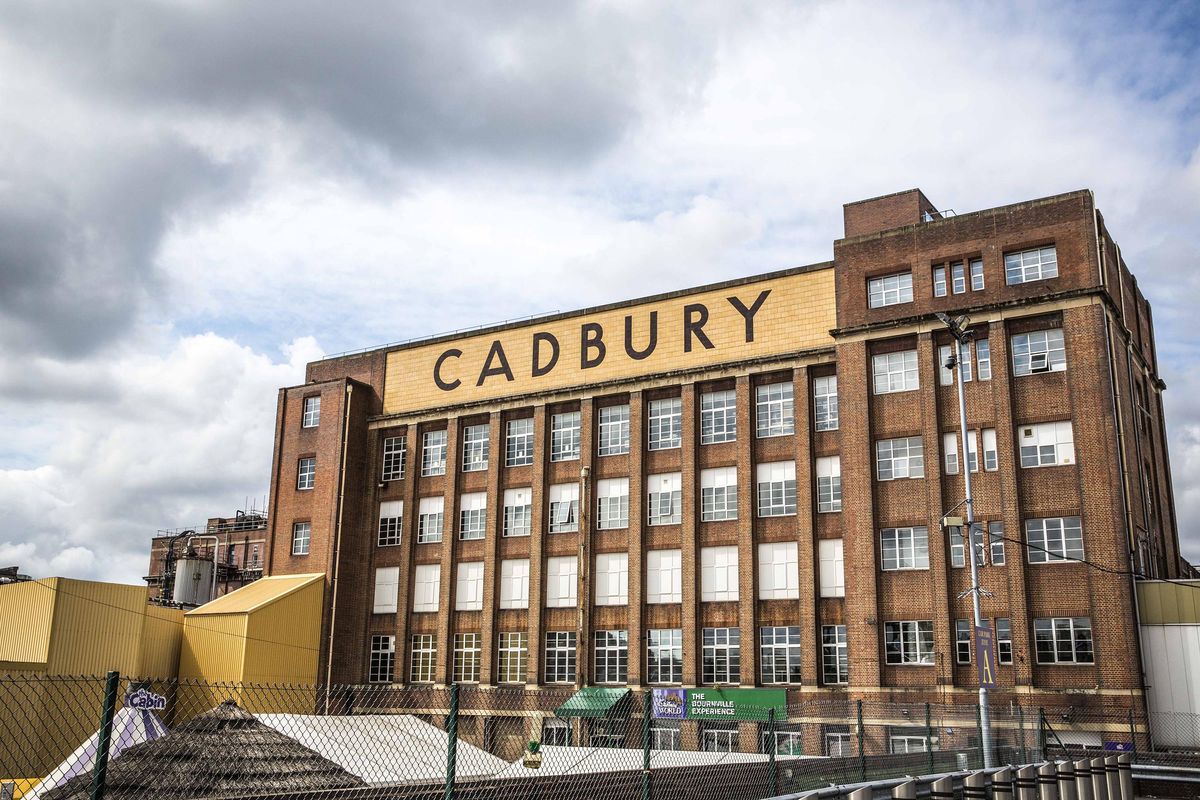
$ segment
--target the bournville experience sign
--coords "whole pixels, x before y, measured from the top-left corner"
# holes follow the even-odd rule
[[[768,719],[770,710],[774,709],[777,720],[786,719],[787,711],[786,689],[756,689],[727,688],[723,689],[652,689],[652,709],[654,717],[660,719],[729,720],[744,720],[763,721]]]

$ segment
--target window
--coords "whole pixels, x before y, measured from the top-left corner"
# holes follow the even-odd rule
[[[971,621],[967,619],[957,619],[955,622],[955,655],[956,663],[961,664],[967,664],[971,663]]]
[[[598,455],[605,456],[625,454],[629,452],[630,440],[630,410],[628,405],[606,406],[599,410]]]
[[[986,381],[991,379],[991,369],[990,346],[989,341],[986,337],[976,340],[974,343],[977,371],[979,380]]]
[[[876,441],[877,469],[877,477],[881,481],[909,478],[924,478],[923,453],[923,445],[921,437],[908,437],[895,439]]]
[[[429,476],[444,475],[446,471],[447,439],[447,431],[443,430],[424,432],[422,442],[422,476]]]
[[[598,502],[597,529],[622,529],[628,527],[629,500],[629,478],[616,478],[597,481],[596,490]]]
[[[576,460],[580,459],[581,433],[581,412],[570,412],[551,415],[551,462]]]
[[[1004,257],[1007,284],[1014,285],[1056,277],[1058,272],[1055,247],[1052,245],[1047,247],[1035,248],[1012,253],[1006,253]]]
[[[1014,376],[1023,376],[1040,373],[1065,371],[1066,367],[1064,336],[1062,329],[1048,329],[1022,334],[1016,334],[1011,337],[1011,341]]]
[[[381,479],[385,482],[404,478],[407,451],[406,438],[402,436],[386,437],[383,442],[383,462]]]
[[[500,609],[528,609],[529,593],[529,581],[530,563],[527,559],[504,559],[501,563]]]
[[[701,397],[701,443],[705,445],[736,440],[736,393],[732,390],[703,393]]]
[[[881,533],[882,549],[882,569],[886,571],[913,569],[929,569],[929,562],[927,528],[923,527],[882,529]]]
[[[845,597],[844,562],[844,554],[843,539],[838,539],[822,539],[818,541],[819,579],[819,589],[820,597]]]
[[[548,557],[546,567],[546,607],[575,607],[577,603],[578,563],[577,556]]]
[[[760,386],[756,387],[756,433],[758,438],[764,438],[794,434],[794,407],[793,386],[791,381]]]
[[[453,680],[458,683],[477,683],[480,678],[480,633],[455,633],[453,643]]]
[[[504,684],[510,683],[524,684],[527,678],[528,660],[528,632],[519,632],[500,632],[498,646],[498,682]]]
[[[647,476],[648,494],[648,524],[653,525],[679,524],[681,520],[682,503],[681,498],[681,472]]]
[[[740,628],[702,628],[702,682],[706,685],[740,683]]]
[[[715,722],[704,722],[701,726],[701,747],[703,751],[730,753],[739,752],[739,735],[737,723]]]
[[[913,297],[911,272],[905,272],[872,279],[868,279],[868,296],[870,308],[875,308],[904,303],[912,302]]]
[[[991,563],[996,566],[1003,566],[1006,560],[1005,547],[1004,525],[1002,521],[992,521],[988,523],[990,551],[991,551]]]
[[[760,649],[761,679],[763,684],[801,684],[801,666],[800,627],[796,626],[760,627]]]
[[[796,511],[796,494],[795,465],[794,461],[758,464],[757,469],[758,517],[767,517],[794,515]]]
[[[759,593],[759,600],[779,599],[799,599],[798,555],[798,546],[796,542],[758,543]]]
[[[375,570],[373,613],[396,613],[397,609],[399,574],[399,567],[382,567]]]
[[[983,267],[983,263],[981,259],[972,259],[970,262],[970,269],[971,291],[980,291],[985,288],[985,284]]]
[[[948,475],[957,475],[960,469],[958,447],[960,433],[951,432],[943,435],[943,446],[945,465],[944,472]],[[990,450],[985,449],[985,468],[989,471],[995,471],[997,467],[995,429],[985,429],[983,432],[985,444],[985,448],[990,446]],[[971,429],[968,433],[968,465],[971,472],[978,472],[978,444],[979,432]]]
[[[372,635],[371,640],[368,681],[372,683],[392,683],[393,675],[395,655],[395,636],[379,635]]]
[[[1037,660],[1039,664],[1071,663],[1094,664],[1094,653],[1091,622],[1089,617],[1075,617],[1073,618],[1040,618],[1034,620],[1034,629]]]
[[[960,527],[949,528],[950,551],[951,557],[951,566],[955,568],[965,568],[965,538]],[[986,564],[985,552],[981,525],[977,522],[974,527],[975,535],[976,565],[981,566]]]
[[[944,467],[944,473],[947,475],[955,475],[959,474],[958,440],[958,435],[951,432],[943,435]]]
[[[701,548],[701,602],[730,601],[737,600],[739,596],[738,573],[738,548],[734,546]]]
[[[1080,517],[1056,518],[1030,519],[1025,521],[1026,540],[1028,544],[1028,563],[1045,563],[1084,560],[1084,552]]]
[[[438,612],[440,605],[440,586],[441,564],[417,564],[414,569],[413,612],[418,613]]]
[[[462,611],[473,611],[482,610],[483,600],[483,584],[484,562],[462,562],[457,565],[456,601],[455,610]]]
[[[682,629],[649,629],[647,633],[647,681],[651,684],[676,684],[682,682]]]
[[[682,407],[680,398],[671,398],[650,401],[649,405],[648,446],[650,450],[657,450],[679,448],[681,444],[682,428]]]
[[[292,541],[292,555],[308,555],[310,550],[311,534],[311,522],[298,522],[293,524]]]
[[[875,355],[872,359],[874,394],[880,394],[919,390],[919,381],[916,350],[905,351]]]
[[[945,265],[940,265],[933,268],[933,292],[935,297],[945,297],[947,294],[947,277]]]
[[[485,424],[466,426],[463,431],[463,447],[462,472],[485,471],[488,467],[490,442],[489,425]]]
[[[889,745],[891,754],[921,753],[926,752],[930,749],[936,750],[936,737],[927,737],[927,733],[924,729],[916,728],[900,728],[889,734]]]
[[[403,501],[387,501],[379,503],[379,516],[377,546],[393,546],[401,544],[403,512]]]
[[[989,429],[983,429],[982,434],[984,453],[984,467],[985,471],[998,471],[998,459],[997,438],[995,429],[987,428]]]
[[[951,286],[953,294],[962,294],[966,292],[966,278],[964,264],[961,262],[954,262],[950,264],[951,278],[952,279]]]
[[[823,683],[827,685],[848,684],[848,644],[847,627],[843,625],[823,625],[821,629],[822,633],[822,675]]]
[[[620,606],[628,604],[628,553],[600,553],[596,557],[595,592],[595,606]]]
[[[997,656],[998,663],[1003,664],[1013,664],[1013,647],[1010,618],[996,618],[996,634]]]
[[[932,665],[934,661],[932,621],[899,621],[895,622],[885,622],[885,648],[887,664],[913,664]]]
[[[1020,426],[1019,454],[1021,466],[1027,468],[1075,464],[1072,422],[1067,421]]]
[[[602,684],[624,684],[627,680],[628,652],[628,633],[624,630],[596,630],[594,634],[594,682]]]
[[[840,462],[840,456],[818,457],[815,465],[817,493],[817,509],[819,513],[839,512],[842,508],[842,496]]]
[[[576,675],[576,633],[572,631],[552,631],[546,633],[545,656],[545,682],[549,684],[558,683],[574,683]]]
[[[814,408],[815,430],[820,431],[838,430],[839,425],[839,412],[837,375],[816,378],[813,383]]]
[[[957,366],[953,367],[947,366],[952,355],[957,363],[958,349],[955,345],[943,345],[939,347],[938,364],[940,368],[940,386],[954,386],[954,379]],[[964,383],[973,381],[972,356],[972,344],[968,342],[963,348],[964,354],[964,359],[962,363],[962,375]]]
[[[552,533],[578,531],[578,510],[579,486],[576,482],[569,484],[556,484],[551,486],[549,490],[550,518],[548,530]]]
[[[681,733],[679,721],[654,719],[651,723],[650,734],[651,750],[669,750],[676,751],[681,750]]]
[[[411,683],[431,683],[435,681],[436,661],[436,641],[433,634],[413,634],[411,640],[410,679]]]
[[[571,728],[568,721],[555,718],[544,718],[543,722],[541,743],[545,745],[570,746],[572,741]]]
[[[826,725],[825,730],[825,755],[829,757],[845,757],[852,756],[855,751],[852,735],[847,726]]]
[[[477,492],[460,495],[460,517],[459,536],[460,540],[478,540],[485,538],[487,510],[486,508],[487,496],[486,492]]]
[[[417,543],[434,543],[442,541],[444,518],[444,496],[421,498],[419,502],[418,531]]]
[[[681,603],[681,550],[673,550],[652,550],[647,552],[647,573],[646,600],[647,604]]]
[[[705,522],[737,519],[738,509],[738,495],[736,466],[701,470],[701,520]]]
[[[533,463],[534,442],[534,422],[532,418],[524,418],[507,421],[505,452],[505,467],[512,467],[529,465]]]
[[[297,484],[297,490],[310,490],[314,488],[315,484],[315,457],[305,457],[298,460]]]
[[[311,428],[319,426],[320,415],[321,397],[318,395],[303,398],[302,428]]]
[[[504,507],[503,536],[509,537],[522,536],[529,536],[531,531],[532,511],[530,488],[519,488],[517,489],[506,489],[504,493]]]

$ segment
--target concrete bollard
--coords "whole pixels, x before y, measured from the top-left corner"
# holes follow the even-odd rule
[[[1016,795],[1017,800],[1037,800],[1037,769],[1029,765],[1018,768],[1015,779]]]
[[[1135,800],[1132,772],[1133,753],[1123,753],[1117,758],[1120,780],[1121,800]]]
[[[1106,756],[1104,760],[1105,766],[1105,773],[1109,800],[1120,800],[1121,796],[1121,785],[1118,761],[1118,755]]]
[[[987,796],[987,774],[981,772],[973,772],[965,776],[963,784],[963,800],[986,800]]]
[[[1077,795],[1075,773],[1073,763],[1068,760],[1057,762],[1056,767],[1058,779],[1058,790],[1060,800],[1078,800]]]
[[[1107,788],[1107,780],[1103,758],[1093,758],[1090,762],[1093,796],[1093,800],[1109,800]]]
[[[929,796],[931,800],[954,800],[953,782],[953,778],[940,778],[933,781],[930,786]]]
[[[992,794],[994,800],[1011,800],[1013,792],[1012,777],[1012,769],[1009,767],[1002,767],[992,774],[991,781]]]
[[[1091,769],[1089,760],[1083,759],[1074,762],[1074,770],[1076,777],[1077,800],[1094,800],[1093,793],[1093,787],[1091,777]]]
[[[914,780],[910,780],[892,788],[892,798],[895,800],[916,800],[917,794],[917,782]]]
[[[1057,770],[1055,766],[1052,762],[1047,762],[1038,766],[1037,771],[1038,797],[1042,800],[1058,800],[1057,775]]]

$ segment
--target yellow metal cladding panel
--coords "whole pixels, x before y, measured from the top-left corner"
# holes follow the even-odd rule
[[[248,638],[243,679],[249,683],[272,684],[313,684],[317,682],[324,593],[324,581],[314,581],[272,603],[261,607],[249,615]]]
[[[22,670],[43,668],[49,658],[56,586],[59,579],[53,578],[40,582],[25,582],[0,586],[0,641],[0,663],[9,662],[19,666]]]
[[[242,680],[246,643],[247,617],[244,613],[208,617],[194,617],[185,615],[182,645],[180,654],[179,675],[181,679],[221,682],[234,682]]]
[[[183,621],[183,610],[151,605],[146,605],[143,624],[139,669],[136,674],[142,677],[175,677],[178,673],[180,648],[182,643]]]
[[[199,616],[244,613],[250,612],[266,604],[274,603],[290,592],[297,591],[315,582],[323,582],[325,577],[323,573],[310,573],[306,574],[264,577],[188,612],[186,616],[190,618]]]
[[[1137,586],[1141,623],[1146,625],[1179,624],[1200,624],[1200,579],[1175,583],[1155,581],[1138,581]]]
[[[131,676],[139,670],[143,625],[148,606],[144,587],[61,578],[57,582],[57,598],[48,672],[59,675],[102,675],[113,668]]]
[[[621,307],[395,351],[388,354],[383,412],[393,414],[493,399],[516,394],[546,391],[831,346],[829,331],[837,325],[832,267]]]

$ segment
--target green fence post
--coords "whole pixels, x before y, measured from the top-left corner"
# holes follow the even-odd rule
[[[1017,709],[1018,713],[1019,731],[1019,743],[1021,755],[1021,763],[1025,764],[1029,763],[1026,744],[1026,739],[1025,735],[1023,707],[1018,705]]]
[[[107,675],[97,747],[90,791],[90,800],[101,800],[105,795],[107,770],[119,680],[119,671],[109,671]]]
[[[1038,757],[1041,759],[1046,759],[1046,724],[1044,708],[1039,706],[1038,713],[1038,744],[1039,750]]]
[[[768,772],[771,798],[778,795],[778,788],[776,754],[777,747],[776,736],[776,718],[775,707],[768,708],[768,721],[769,761]]]
[[[927,755],[929,775],[934,773],[934,757],[932,744],[931,707],[930,702],[925,702],[925,725],[926,731],[925,744]]]
[[[856,700],[857,728],[857,734],[860,780],[866,782],[866,765],[864,749],[864,731],[863,722],[862,699]]]
[[[455,683],[450,685],[450,701],[446,732],[448,738],[446,760],[446,774],[444,792],[443,796],[444,800],[454,800],[455,794],[457,750],[457,732],[459,708],[459,684]]]
[[[652,689],[646,689],[643,694],[642,734],[643,750],[642,800],[651,800],[651,776],[650,772],[651,756],[651,726],[650,722],[652,713]]]
[[[1132,757],[1134,761],[1136,761],[1137,753],[1135,729],[1133,712],[1131,708],[1128,712],[1128,719]]]

